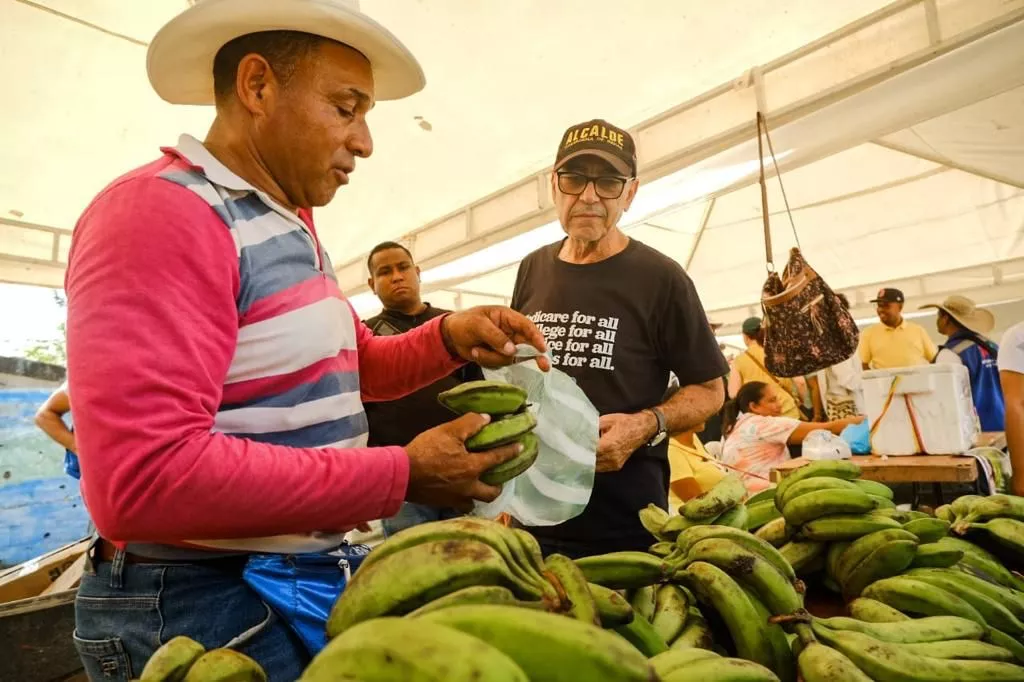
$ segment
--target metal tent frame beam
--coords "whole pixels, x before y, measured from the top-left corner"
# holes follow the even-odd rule
[[[890,84],[912,70],[1024,21],[1024,2],[1016,0],[1001,5],[960,0],[938,4],[931,0],[900,0],[768,64],[751,69],[734,82],[724,84],[632,128],[642,163],[640,178],[646,184],[754,139],[753,115],[759,104],[768,115],[777,139],[783,127],[841,103],[882,84]],[[550,196],[548,167],[436,221],[412,230],[401,239],[424,270],[439,266],[556,220]],[[974,83],[977,91],[947,98],[948,104],[933,103],[906,111],[915,120],[900,120],[900,128],[950,111],[1006,88],[995,79],[986,95],[986,84]],[[366,292],[363,254],[335,267],[341,288],[349,296]],[[817,156],[780,161],[785,169],[809,162],[900,129],[872,131],[861,139],[837,139],[827,148],[817,149]],[[448,280],[436,288],[451,287]],[[876,49],[880,43],[886,46],[884,52]]]

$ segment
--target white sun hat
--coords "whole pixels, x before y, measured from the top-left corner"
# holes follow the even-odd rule
[[[159,30],[149,45],[147,56],[147,72],[153,88],[162,99],[174,104],[208,105],[214,103],[213,65],[215,56],[221,47],[231,40],[250,33],[273,30],[293,30],[321,36],[349,46],[363,54],[371,64],[377,101],[399,99],[416,93],[425,86],[425,76],[417,60],[403,43],[387,29],[360,11],[357,0],[195,0],[195,4],[172,19]]]

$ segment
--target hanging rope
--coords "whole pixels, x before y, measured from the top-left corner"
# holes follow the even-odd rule
[[[802,250],[799,238],[784,185],[770,136],[766,119],[762,113],[758,112],[759,129],[758,133],[759,153],[759,157],[761,155],[760,132],[760,127],[763,126],[765,139],[767,142],[772,162],[776,173],[787,214],[797,247]],[[762,165],[762,191],[763,197],[765,192],[763,176],[763,163]],[[767,213],[767,208],[766,199],[763,198],[764,209]]]

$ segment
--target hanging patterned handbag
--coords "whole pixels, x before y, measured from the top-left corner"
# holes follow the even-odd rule
[[[765,365],[772,374],[779,377],[793,377],[809,375],[847,360],[857,351],[859,332],[853,317],[830,287],[805,260],[799,247],[799,241],[784,188],[782,194],[797,246],[790,251],[790,258],[781,275],[775,270],[772,249],[761,133],[763,129],[780,186],[782,181],[764,117],[757,112],[757,126],[762,212],[768,274],[762,293]]]

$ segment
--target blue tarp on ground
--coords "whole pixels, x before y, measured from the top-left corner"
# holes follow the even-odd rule
[[[0,566],[15,565],[79,539],[85,536],[88,520],[79,491],[79,482],[64,473],[64,449],[44,435],[34,424],[34,413],[53,390],[45,389],[0,389]]]

